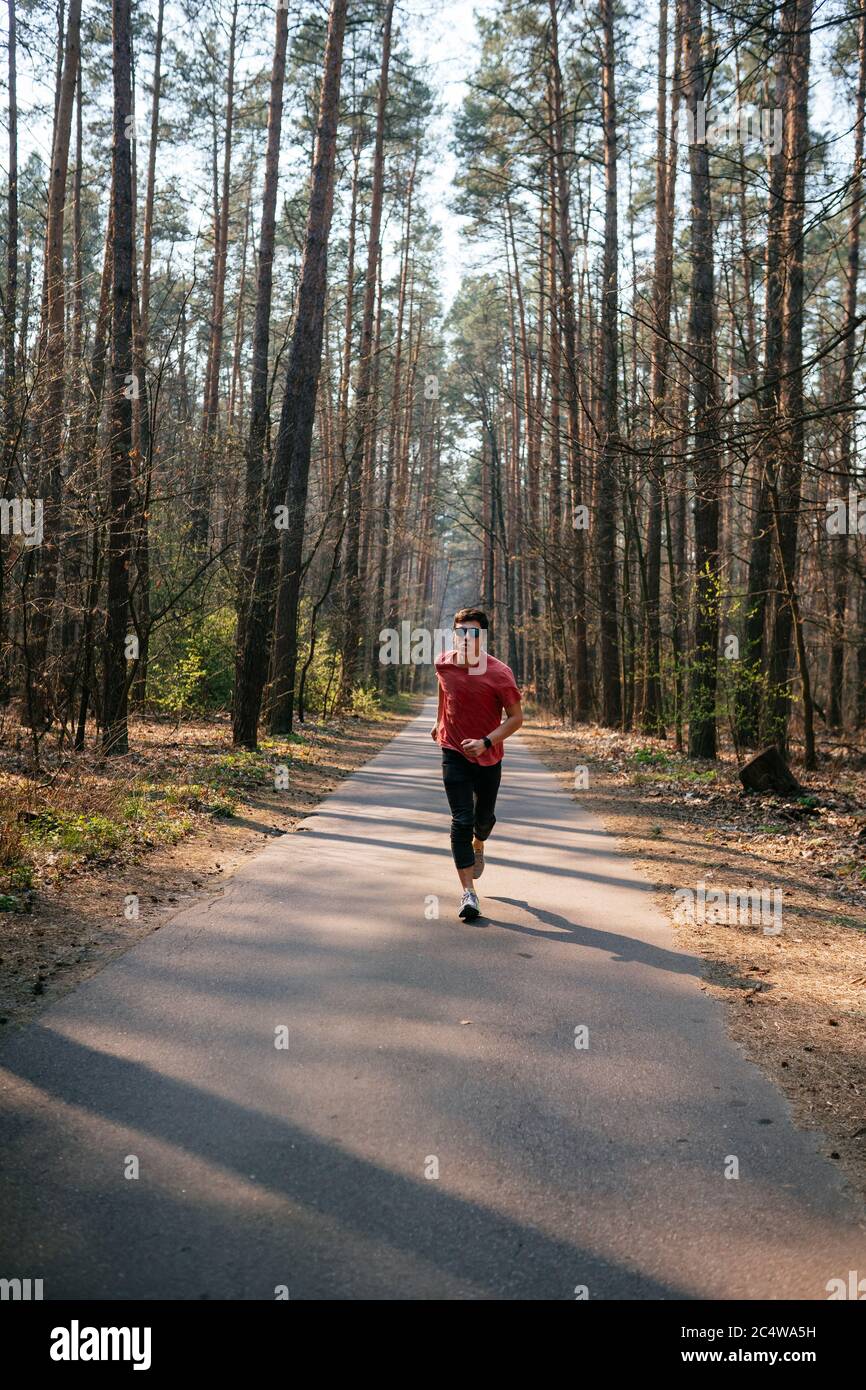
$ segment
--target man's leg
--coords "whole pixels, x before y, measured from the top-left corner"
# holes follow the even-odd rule
[[[474,821],[473,852],[481,850],[484,842],[488,837],[496,821],[494,810],[501,779],[502,765],[501,759],[498,763],[488,766],[477,766],[473,767]]]
[[[475,857],[472,841],[474,810],[472,764],[454,749],[442,749],[442,770],[445,789],[452,815],[451,826],[451,844],[453,859],[463,889],[472,889]]]

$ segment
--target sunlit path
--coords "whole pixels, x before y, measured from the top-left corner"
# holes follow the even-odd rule
[[[274,842],[238,873],[221,899],[183,912],[2,1045],[3,1153],[0,1266],[39,1272],[48,1298],[270,1299],[284,1285],[292,1298],[572,1299],[583,1284],[592,1298],[825,1298],[827,1280],[864,1266],[864,1232],[834,1169],[791,1122],[785,1101],[725,1036],[721,1008],[698,990],[699,962],[678,950],[675,934],[653,907],[652,892],[604,831],[515,738],[510,741],[477,924],[459,923],[438,751],[429,739],[432,706],[327,800],[296,833]],[[734,1156],[740,1177],[725,1178]]]

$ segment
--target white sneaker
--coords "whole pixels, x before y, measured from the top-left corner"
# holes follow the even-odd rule
[[[475,920],[480,914],[479,900],[477,895],[472,890],[466,889],[463,894],[458,916],[465,921]]]

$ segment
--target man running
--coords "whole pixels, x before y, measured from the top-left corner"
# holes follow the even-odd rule
[[[522,726],[521,696],[510,667],[486,652],[487,615],[478,608],[463,608],[454,617],[454,649],[439,656],[434,663],[439,685],[439,702],[436,724],[430,734],[442,749],[443,780],[452,815],[451,828],[452,853],[463,893],[458,916],[467,922],[478,918],[481,907],[473,885],[484,869],[484,844],[495,823],[494,809],[500,782],[504,740]]]

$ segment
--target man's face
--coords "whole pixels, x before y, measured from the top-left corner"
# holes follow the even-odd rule
[[[454,642],[457,663],[463,665],[476,665],[479,661],[482,639],[482,630],[475,620],[471,620],[454,624]]]

